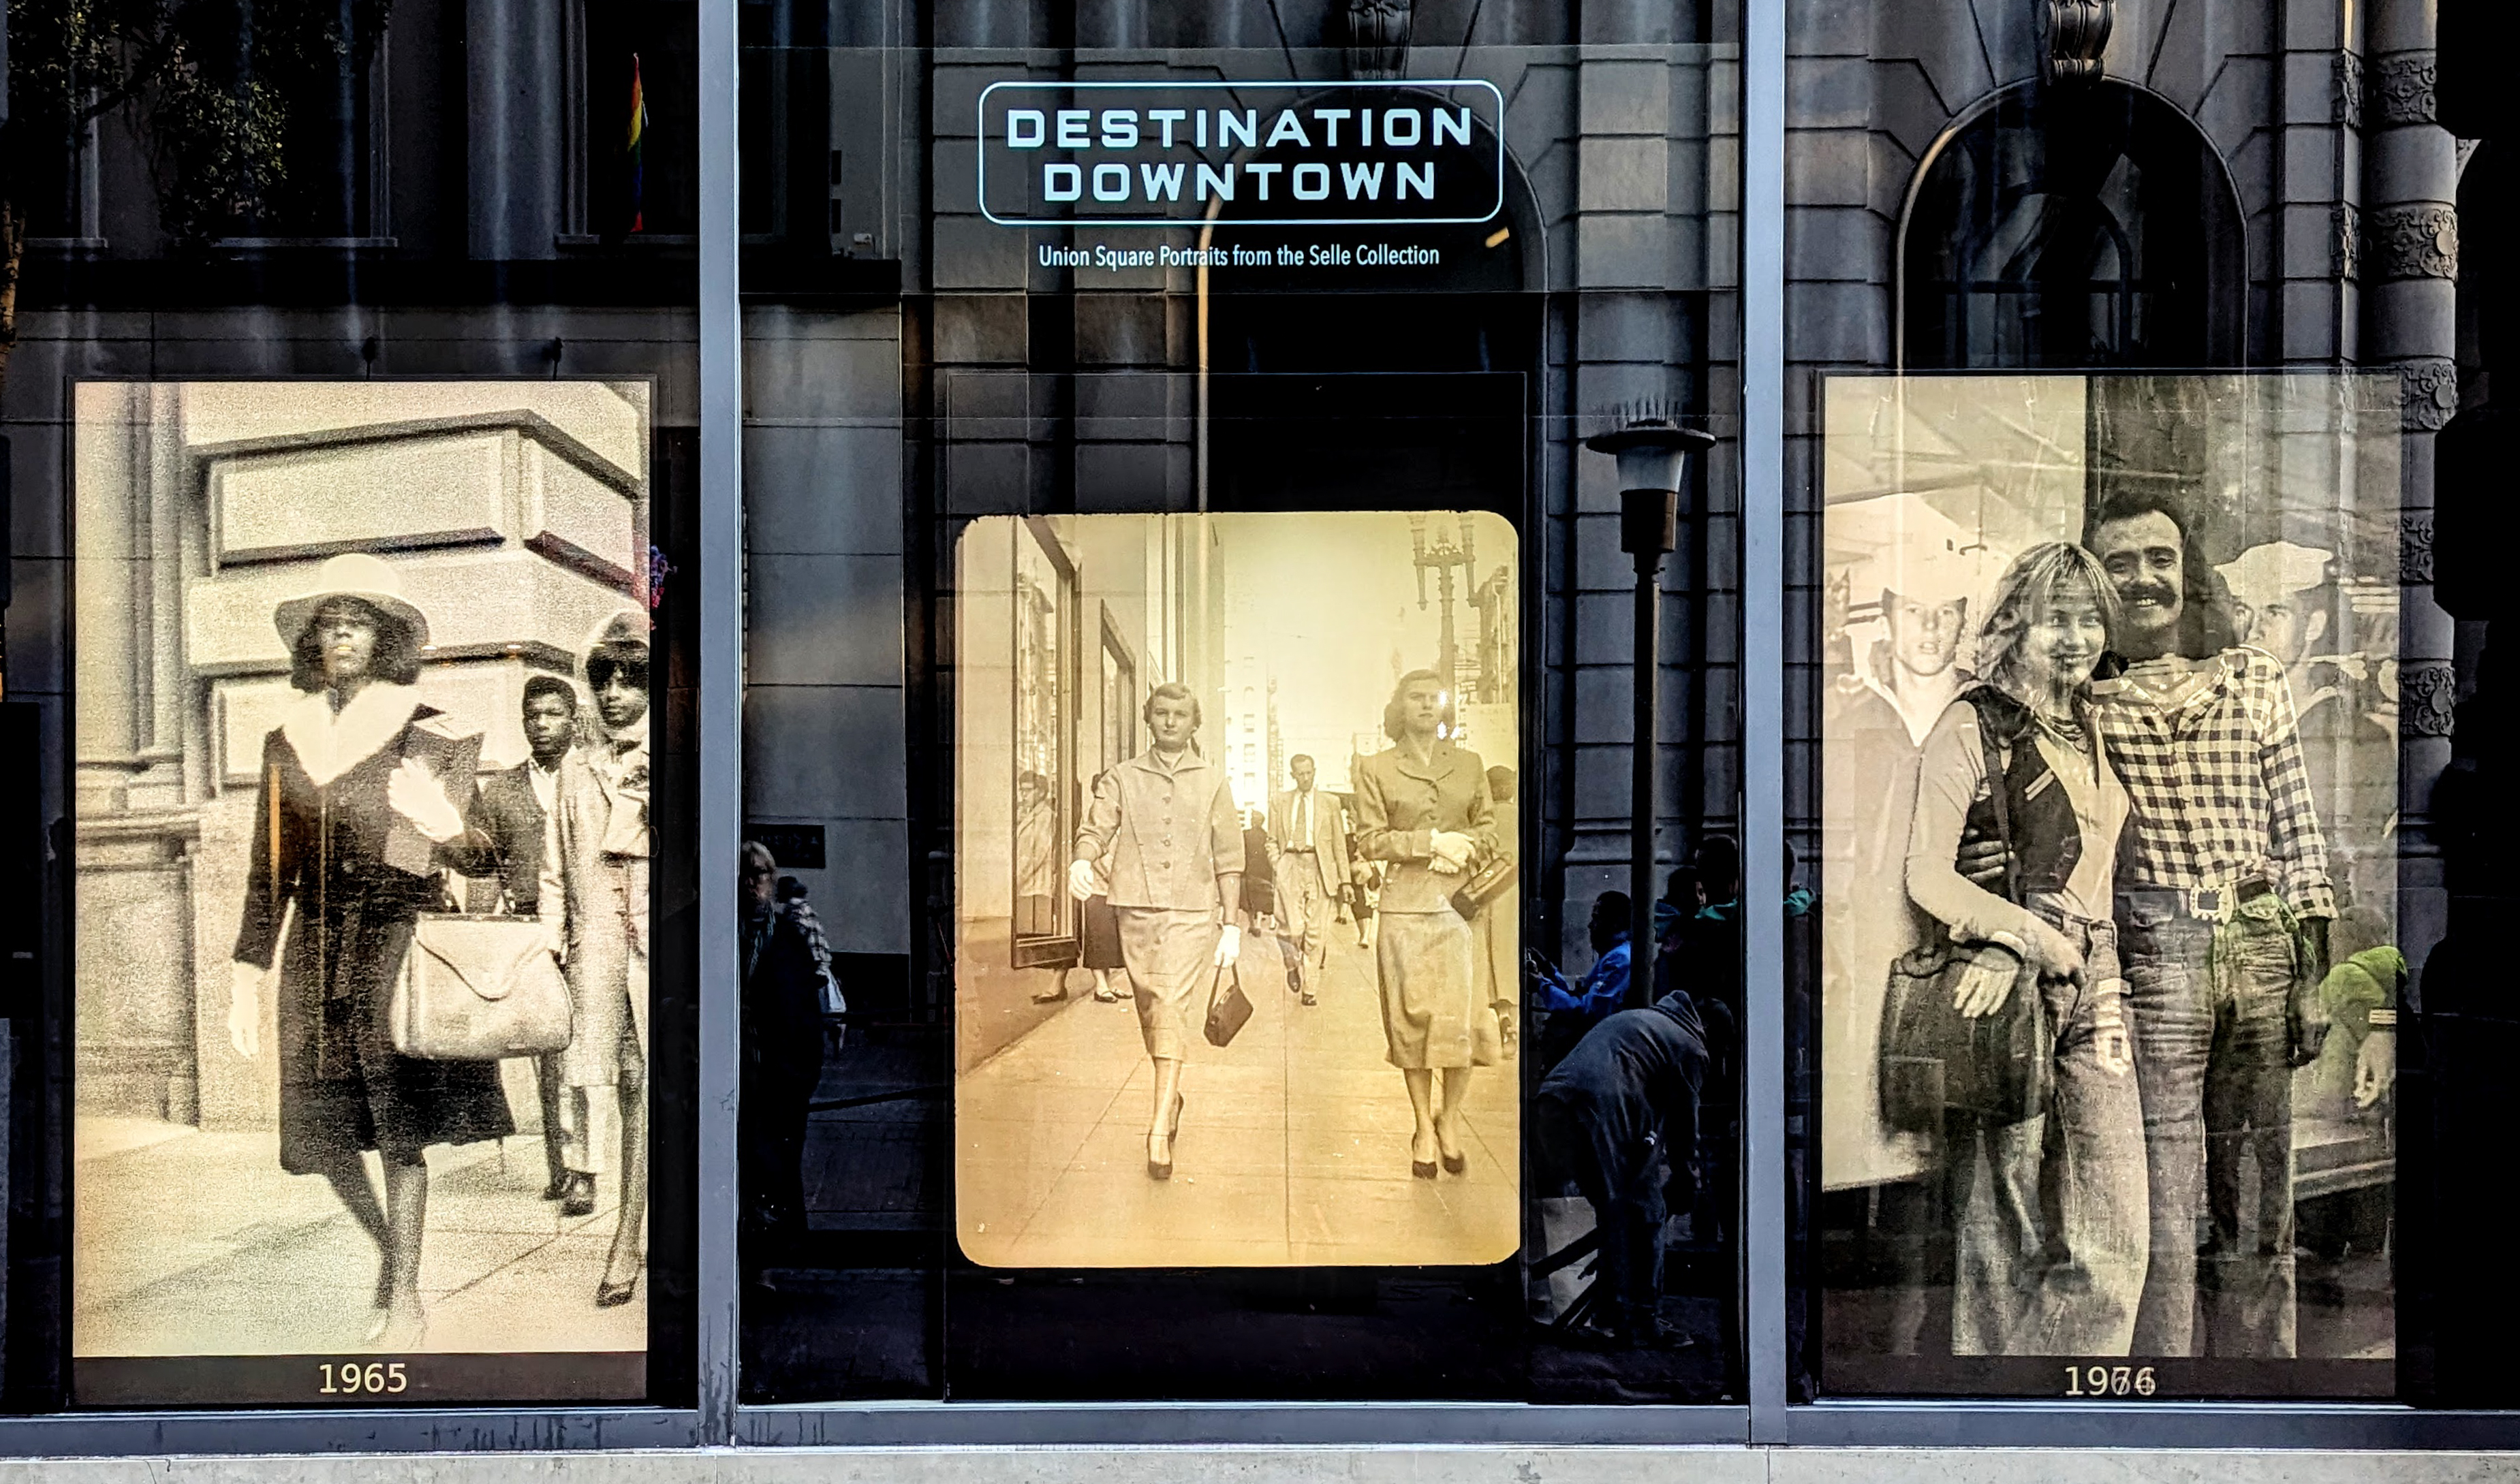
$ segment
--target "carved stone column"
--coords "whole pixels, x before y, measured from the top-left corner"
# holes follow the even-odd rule
[[[2402,432],[2402,527],[2428,548],[2433,501],[2436,434],[2458,408],[2455,365],[2456,161],[2453,138],[2435,121],[2435,7],[2431,0],[2376,0],[2368,12],[2365,91],[2362,362],[2394,370],[2399,378]],[[2450,760],[2452,623],[2433,600],[2428,563],[2407,563],[2401,617],[2401,941],[2413,963],[2441,936],[2447,903],[2427,806],[2434,783]]]
[[[1406,75],[1413,22],[1413,0],[1343,0],[1340,26],[1349,77],[1357,79],[1390,79]]]

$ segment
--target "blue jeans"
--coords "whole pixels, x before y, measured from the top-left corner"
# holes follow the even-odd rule
[[[2129,1354],[2146,1269],[2148,1231],[2142,1114],[2136,1078],[2100,1065],[2094,991],[2061,979],[2040,984],[2026,967],[2014,993],[2040,993],[2055,1039],[2053,1095],[2046,1111],[2015,1125],[1954,1124],[1951,1133],[1957,1228],[1953,1345],[1954,1354],[2104,1356]],[[2086,955],[2093,987],[2113,972],[2113,925],[2044,912]]]
[[[2294,918],[2272,894],[2243,904],[2221,925],[2186,916],[2167,893],[2129,890],[2119,895],[2119,915],[2150,1182],[2151,1260],[2137,1320],[2135,1354],[2290,1358],[2296,1348],[2288,1006],[2301,967]],[[2199,1264],[2199,1224],[2211,1212],[2211,1239]],[[2254,1182],[2243,1182],[2243,1162],[2254,1166]],[[2200,1301],[2205,1333],[2197,1335]]]

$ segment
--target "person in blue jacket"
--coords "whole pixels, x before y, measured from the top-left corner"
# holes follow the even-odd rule
[[[1630,897],[1613,889],[1595,899],[1587,930],[1598,960],[1579,983],[1571,984],[1560,971],[1536,953],[1529,956],[1534,985],[1533,1008],[1545,1015],[1538,1045],[1543,1069],[1554,1064],[1594,1026],[1623,1008],[1630,981],[1632,951],[1628,929]]]

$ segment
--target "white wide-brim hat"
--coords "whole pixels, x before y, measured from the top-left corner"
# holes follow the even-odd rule
[[[427,650],[430,642],[428,621],[422,611],[404,597],[397,568],[379,558],[365,554],[343,554],[325,561],[308,590],[281,601],[275,611],[275,625],[284,643],[292,650],[323,604],[333,598],[357,598],[409,627],[416,649]]]

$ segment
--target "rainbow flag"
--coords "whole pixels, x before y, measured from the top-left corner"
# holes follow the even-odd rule
[[[632,80],[626,146],[629,233],[644,231],[643,191],[643,140],[648,117],[644,95],[639,57],[634,53],[632,57]]]

